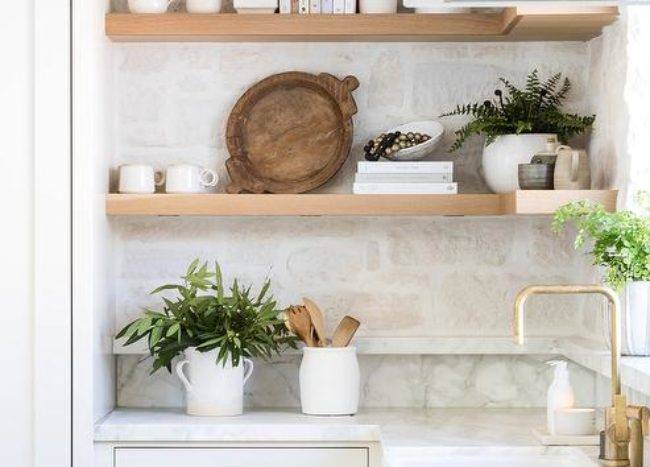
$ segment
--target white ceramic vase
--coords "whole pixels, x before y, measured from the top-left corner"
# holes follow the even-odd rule
[[[534,154],[546,150],[547,139],[554,136],[557,141],[557,136],[552,134],[523,134],[521,135],[502,135],[497,137],[495,141],[483,148],[482,163],[485,181],[490,189],[496,193],[507,193],[519,189],[518,178],[518,164],[529,163]]]
[[[253,372],[253,362],[248,359],[242,359],[237,367],[233,367],[229,357],[225,365],[216,363],[219,348],[206,352],[201,352],[194,348],[187,348],[185,352],[185,359],[176,365],[176,371],[186,390],[186,411],[189,415],[208,416],[228,416],[239,415],[243,413],[243,386]],[[184,372],[184,366],[188,365],[187,376]]]
[[[629,355],[646,356],[650,355],[650,281],[634,281],[627,284],[625,288],[624,299],[625,306],[624,307],[625,312],[624,321],[626,333],[626,353]]]
[[[360,389],[360,374],[355,347],[326,348],[310,347],[304,347],[299,374],[301,405],[303,413],[314,415],[351,415],[356,413],[358,408]]]

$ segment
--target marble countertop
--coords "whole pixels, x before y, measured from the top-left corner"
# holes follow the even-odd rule
[[[224,442],[275,442],[280,441],[313,442],[343,441],[348,442],[381,442],[384,447],[539,446],[531,431],[533,427],[544,426],[544,409],[400,409],[364,410],[352,417],[320,417],[308,416],[289,409],[285,411],[255,410],[238,417],[216,418],[188,416],[179,410],[141,409],[117,409],[95,426],[95,440],[99,442],[158,442],[205,441]]]

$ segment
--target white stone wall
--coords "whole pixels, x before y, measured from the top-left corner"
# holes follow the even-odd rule
[[[283,306],[296,302],[304,295],[314,298],[325,310],[332,326],[344,313],[358,316],[362,320],[361,336],[508,336],[510,331],[513,298],[519,287],[532,282],[579,282],[593,279],[588,257],[574,252],[569,235],[558,238],[549,233],[549,218],[256,218],[210,219],[198,218],[112,219],[116,240],[116,322],[119,327],[137,315],[142,307],[158,303],[146,293],[161,283],[176,279],[192,258],[219,259],[227,275],[255,283],[271,276],[274,292]],[[205,44],[114,44],[114,80],[116,100],[114,165],[139,161],[161,166],[177,162],[194,162],[217,170],[223,179],[216,190],[223,191],[227,178],[223,165],[227,157],[223,136],[227,117],[236,99],[253,83],[273,73],[295,70],[357,76],[362,85],[354,94],[358,105],[353,152],[341,172],[319,192],[350,192],[355,162],[361,158],[361,146],[369,137],[397,123],[436,116],[458,104],[491,96],[499,75],[521,81],[533,67],[546,75],[560,70],[571,78],[575,88],[568,106],[579,113],[595,108],[587,89],[591,75],[587,43],[456,44],[274,44]],[[543,406],[549,375],[540,357],[422,356],[361,357],[365,406]],[[182,391],[175,379],[161,374],[148,378],[149,362],[137,364],[137,357],[118,358],[118,405],[175,406],[182,404]],[[587,334],[595,329],[592,307],[587,315],[579,312],[586,302],[558,297],[532,300],[528,329],[535,335]],[[297,358],[287,357],[272,365],[260,365],[247,392],[249,406],[297,405]],[[460,154],[444,154],[461,119],[449,119],[444,143],[435,159],[454,161],[461,192],[487,192],[480,175],[480,138],[472,139]],[[594,377],[587,371],[576,372],[584,404],[594,400]],[[611,109],[605,106],[596,109],[605,122]],[[597,136],[606,142],[611,135]]]

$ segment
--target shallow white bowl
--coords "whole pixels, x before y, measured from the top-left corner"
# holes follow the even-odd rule
[[[433,153],[436,147],[442,138],[444,131],[444,127],[437,121],[419,121],[405,124],[392,128],[389,132],[399,131],[404,134],[410,132],[428,134],[431,138],[425,142],[410,148],[403,149],[386,157],[387,159],[395,161],[410,161],[422,159]]]

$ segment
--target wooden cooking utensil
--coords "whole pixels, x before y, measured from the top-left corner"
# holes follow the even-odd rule
[[[348,346],[360,325],[360,322],[354,318],[350,316],[345,316],[340,322],[333,334],[331,347],[344,347]]]
[[[312,330],[313,328],[309,312],[304,306],[292,306],[287,310],[288,326],[296,336],[308,346],[313,347],[317,346],[317,344],[312,336]]]
[[[307,298],[303,297],[303,302],[310,316],[312,324],[314,328],[317,346],[321,347],[326,345],[326,341],[325,328],[324,318],[322,313],[318,306],[311,300]]]

